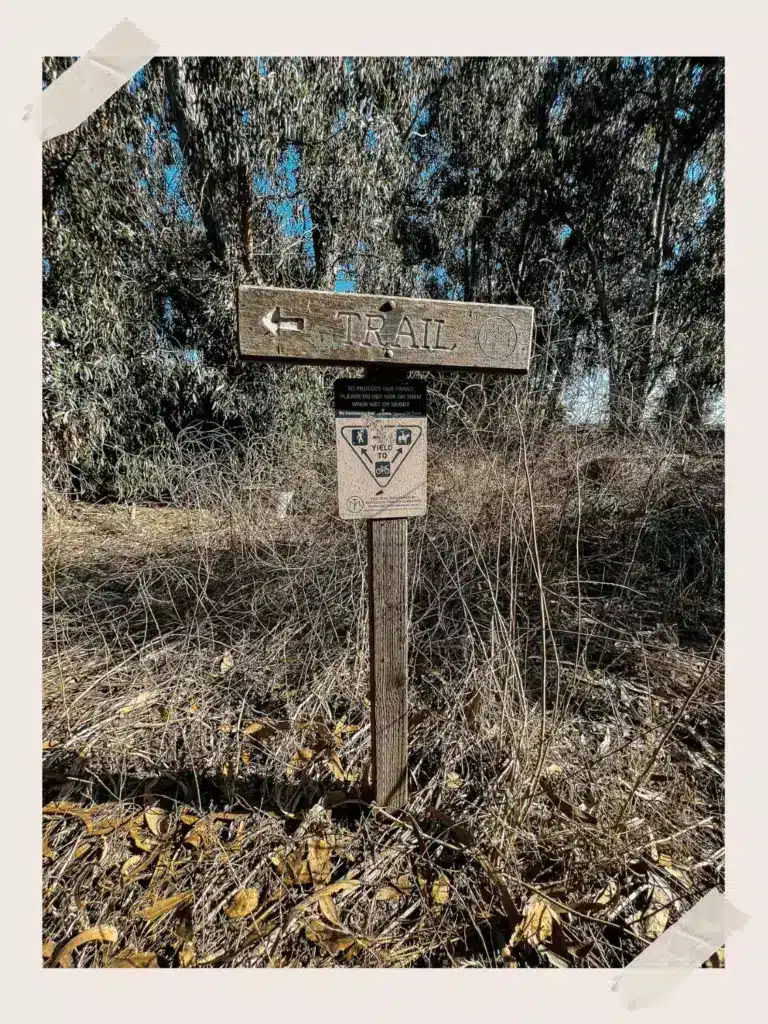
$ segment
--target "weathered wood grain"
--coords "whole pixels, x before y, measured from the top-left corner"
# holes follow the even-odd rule
[[[301,362],[459,370],[470,369],[524,373],[528,371],[533,324],[533,309],[529,307],[443,301],[376,295],[243,286],[238,289],[238,327],[240,354],[245,358]]]
[[[370,635],[370,673],[371,685],[373,782],[377,804],[390,809],[404,807],[408,796],[407,763],[408,752],[407,699],[407,518],[367,520]]]

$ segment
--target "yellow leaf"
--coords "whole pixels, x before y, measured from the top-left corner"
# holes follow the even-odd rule
[[[229,650],[224,655],[220,664],[220,673],[222,676],[231,671],[234,666],[234,661]]]
[[[313,883],[317,885],[324,885],[330,881],[331,871],[331,857],[332,847],[325,839],[311,838],[308,842],[308,848],[307,859]]]
[[[244,728],[243,733],[244,736],[248,736],[255,735],[264,731],[267,727],[264,723],[258,720],[256,720]]]
[[[48,959],[52,956],[55,949],[57,945],[51,940],[45,940],[42,945],[42,959]]]
[[[344,781],[346,777],[343,767],[337,754],[333,754],[326,762],[329,767],[337,780]]]
[[[388,901],[401,899],[407,895],[412,888],[412,884],[407,875],[401,875],[391,884],[380,888],[376,893],[374,899],[378,901]]]
[[[150,852],[156,848],[157,843],[153,836],[142,828],[142,816],[134,820],[131,824],[129,830],[132,839],[138,849],[146,852]]]
[[[129,857],[123,864],[121,870],[121,875],[123,884],[128,884],[136,880],[142,869],[142,867],[145,863],[145,858],[143,854],[139,854]]]
[[[306,843],[306,848],[300,849],[286,855],[281,852],[272,857],[272,861],[278,867],[285,882],[290,885],[322,885],[329,881],[331,873],[331,845],[324,839],[312,838]]]
[[[259,905],[260,897],[259,889],[255,888],[246,888],[236,892],[225,911],[226,916],[232,920],[240,919],[247,916],[255,911]]]
[[[189,940],[183,944],[179,954],[179,963],[180,967],[186,968],[194,966],[197,958],[196,955],[195,945],[193,940]]]
[[[306,937],[311,941],[321,946],[328,952],[333,954],[346,951],[349,955],[354,955],[368,945],[367,940],[350,934],[335,926],[331,925],[318,918],[310,920],[305,929]]]
[[[445,780],[445,788],[452,790],[460,789],[463,784],[463,780],[456,772],[447,772]]]
[[[146,809],[144,813],[145,822],[150,831],[157,837],[161,838],[167,835],[170,830],[171,824],[169,815],[159,807],[153,806]]]
[[[44,751],[55,748],[55,747],[59,746],[59,741],[55,740],[47,740],[42,742],[42,750]]]
[[[249,752],[244,749],[241,753],[241,757],[243,764],[248,765],[251,760],[251,756]]]
[[[151,690],[138,694],[131,702],[120,709],[119,714],[125,715],[140,707],[142,707],[160,695],[160,690]]]
[[[184,843],[198,849],[204,850],[217,846],[230,850],[237,849],[240,845],[244,837],[245,821],[247,814],[231,812],[214,812],[195,821],[190,831],[184,839]],[[226,827],[228,822],[238,822],[234,836],[226,840],[221,837],[222,829]]]
[[[614,904],[617,900],[620,892],[620,888],[618,882],[612,878],[597,897],[595,902],[600,905],[607,906]]]
[[[155,953],[141,952],[131,949],[126,949],[115,956],[105,963],[105,968],[158,968],[158,962]]]
[[[666,890],[658,886],[651,886],[650,895],[646,909],[638,912],[627,919],[629,924],[642,936],[651,941],[659,937],[666,929],[669,919],[672,900],[671,894]]]
[[[87,822],[91,815],[91,811],[85,809],[74,803],[63,801],[47,804],[42,810],[43,815],[57,815],[78,817]]]
[[[559,923],[559,916],[548,901],[534,895],[529,900],[525,907],[522,923],[518,924],[510,940],[510,946],[514,946],[524,941],[535,947],[551,940],[554,927]]]
[[[61,949],[53,961],[53,965],[71,966],[70,956],[73,951],[85,943],[96,941],[112,943],[118,940],[117,930],[110,926],[96,926],[83,931],[66,943]]]
[[[300,749],[293,755],[285,773],[287,777],[291,777],[303,768],[314,757],[314,751],[310,748],[304,747]]]
[[[135,911],[135,915],[149,922],[153,922],[158,920],[178,907],[192,900],[194,895],[192,891],[186,892],[162,899],[154,903],[150,907]]]
[[[341,923],[335,903],[332,896],[327,894],[320,897],[318,901],[318,909],[325,920],[332,925],[337,927],[341,927]]]
[[[437,905],[443,905],[447,903],[450,895],[450,885],[448,881],[445,877],[441,876],[434,881],[431,888],[431,894],[433,903]]]

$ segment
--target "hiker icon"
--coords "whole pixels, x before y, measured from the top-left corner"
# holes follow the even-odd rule
[[[411,429],[403,427],[398,427],[396,431],[396,444],[399,446],[410,445],[412,441],[412,433]]]
[[[368,432],[366,428],[355,428],[352,432],[352,444],[356,446],[368,445]]]
[[[377,461],[375,464],[375,473],[376,477],[390,477],[390,461]]]

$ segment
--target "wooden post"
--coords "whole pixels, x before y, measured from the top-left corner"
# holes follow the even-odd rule
[[[407,665],[408,578],[407,573],[407,518],[367,519],[368,583],[370,630],[370,692],[372,727],[372,758],[373,782],[377,804],[391,809],[403,808],[408,798],[407,761],[408,746]]]
[[[367,520],[367,543],[371,725],[372,747],[372,780],[377,804],[392,810],[404,807],[408,797],[407,762],[408,748],[407,666],[408,586],[407,549],[408,521],[405,517]],[[365,367],[365,379],[394,384],[407,378],[407,368]]]

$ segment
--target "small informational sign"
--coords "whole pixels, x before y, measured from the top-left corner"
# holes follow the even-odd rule
[[[426,383],[417,381],[378,382],[367,379],[342,379],[335,382],[335,411],[338,478],[339,513],[342,519],[371,519],[420,516],[426,514]]]

